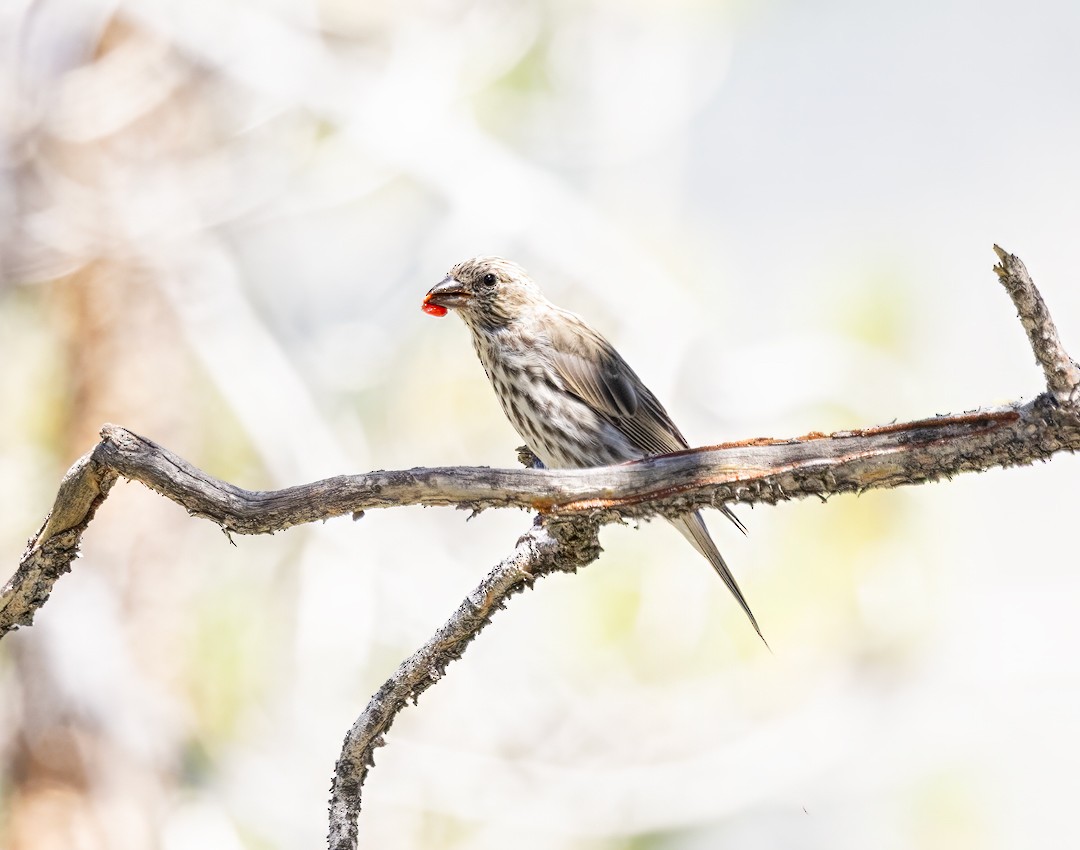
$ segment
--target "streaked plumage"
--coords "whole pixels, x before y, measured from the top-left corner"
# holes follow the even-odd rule
[[[469,327],[477,353],[507,417],[535,455],[549,468],[575,468],[608,465],[689,448],[689,444],[656,398],[607,340],[575,314],[552,305],[520,266],[498,257],[478,257],[455,265],[446,278],[427,293],[424,304],[456,310]],[[714,567],[759,633],[757,622],[734,578],[712,540],[699,513],[695,512],[671,521]],[[743,531],[742,523],[724,506],[723,512]]]

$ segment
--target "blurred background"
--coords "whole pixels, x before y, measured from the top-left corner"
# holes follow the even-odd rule
[[[7,0],[0,9],[0,554],[5,579],[50,507],[61,475],[111,421],[153,438],[215,475],[249,488],[274,488],[345,472],[432,465],[514,466],[518,439],[501,415],[460,320],[424,317],[419,300],[455,261],[485,252],[524,263],[555,302],[584,314],[617,344],[695,444],[865,426],[1029,398],[1044,385],[1012,308],[992,273],[994,241],[1025,259],[1074,353],[1080,353],[1080,301],[1075,254],[1080,212],[1080,5],[1062,0],[885,3],[508,0]],[[1071,458],[911,489],[737,511],[751,531],[746,539],[714,514],[709,522],[773,646],[769,654],[709,567],[664,523],[604,530],[605,556],[577,576],[548,578],[509,606],[431,692],[398,719],[365,787],[361,847],[689,850],[704,848],[1018,848],[1075,843],[1076,764],[1080,761],[1080,582],[1073,539],[1079,463]],[[34,622],[0,644],[0,846],[11,848],[291,849],[322,846],[330,775],[345,732],[383,679],[436,629],[531,521],[525,513],[400,509],[230,543],[218,529],[138,486],[120,482],[84,539],[83,554]]]

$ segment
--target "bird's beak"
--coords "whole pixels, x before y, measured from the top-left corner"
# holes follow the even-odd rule
[[[472,297],[471,293],[456,279],[449,275],[438,284],[430,289],[423,301],[423,305],[433,305],[450,309],[454,309],[464,307]]]

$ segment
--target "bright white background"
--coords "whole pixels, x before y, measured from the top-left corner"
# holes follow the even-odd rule
[[[994,241],[1025,259],[1073,351],[1080,352],[1080,300],[1074,252],[1080,217],[1080,6],[1064,2],[491,2],[9,0],[0,11],[0,486],[0,560],[12,571],[67,466],[94,443],[101,422],[118,421],[243,487],[276,487],[349,471],[448,464],[512,466],[518,439],[501,415],[460,322],[423,316],[419,299],[458,259],[495,252],[523,262],[555,302],[584,314],[614,341],[695,443],[863,426],[1033,397],[1043,381],[992,268]],[[1080,757],[1075,458],[899,491],[739,511],[751,535],[710,520],[774,650],[765,650],[706,564],[664,524],[605,530],[603,559],[574,577],[552,577],[510,604],[441,683],[398,719],[366,787],[360,846],[384,848],[1022,848],[1075,843],[1075,767]],[[344,733],[382,680],[442,622],[530,522],[524,514],[401,509],[229,545],[220,532],[135,485],[120,483],[85,538],[84,555],[34,622],[0,645],[0,844],[11,847],[308,848],[322,843],[330,774]]]

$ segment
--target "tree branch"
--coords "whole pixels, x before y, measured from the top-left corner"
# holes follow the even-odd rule
[[[1049,391],[1061,404],[1077,403],[1080,385],[1080,365],[1067,354],[1060,340],[1056,327],[1042,298],[1023,263],[1016,255],[1008,253],[995,244],[994,249],[1001,262],[993,268],[1015,305],[1020,319],[1026,331],[1037,360],[1044,370]]]
[[[1024,404],[828,435],[815,433],[787,440],[759,439],[696,449],[616,466],[584,470],[505,470],[463,467],[383,471],[333,478],[276,491],[249,491],[212,477],[166,449],[123,428],[107,424],[100,443],[67,472],[47,522],[29,544],[17,571],[0,594],[0,636],[18,625],[29,625],[57,578],[69,569],[84,531],[118,475],[135,480],[231,533],[259,534],[360,511],[404,505],[449,505],[472,510],[499,507],[525,508],[559,516],[584,515],[605,524],[623,517],[674,516],[689,509],[733,502],[756,503],[915,484],[969,471],[1031,463],[1060,451],[1080,449],[1080,419],[1076,404],[1059,404],[1052,395],[1044,395]]]
[[[331,804],[330,847],[355,848],[361,785],[372,763],[372,755],[399,711],[438,679],[509,596],[551,571],[577,569],[598,557],[597,527],[624,517],[673,516],[692,508],[735,502],[756,503],[916,484],[969,471],[1028,463],[1080,448],[1080,366],[1067,355],[1044,303],[1020,259],[995,247],[1001,262],[994,268],[1015,305],[1046,378],[1049,391],[1027,403],[828,435],[814,433],[787,440],[757,439],[690,450],[613,467],[584,470],[504,470],[462,467],[382,471],[334,478],[271,492],[249,491],[210,476],[161,446],[118,426],[104,425],[98,446],[74,464],[61,483],[52,512],[27,547],[17,570],[0,593],[0,636],[21,625],[29,625],[59,576],[70,569],[83,533],[119,475],[137,481],[231,533],[258,534],[368,509],[414,504],[448,505],[475,510],[493,507],[515,507],[540,511],[544,517],[450,618],[446,625],[384,684],[350,731],[335,773]]]
[[[373,762],[374,750],[384,744],[384,737],[400,710],[443,676],[448,663],[461,657],[467,646],[490,620],[495,611],[503,607],[510,596],[530,586],[538,578],[553,572],[574,572],[599,557],[598,525],[586,519],[555,520],[538,517],[532,529],[519,539],[513,553],[492,570],[441,629],[420,649],[404,662],[372,698],[346,737],[341,755],[337,763],[331,791],[328,845],[331,850],[351,850],[357,846],[357,817],[360,809],[361,787]]]

